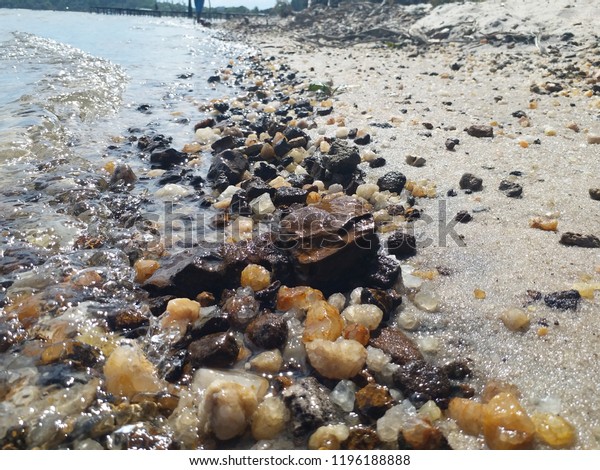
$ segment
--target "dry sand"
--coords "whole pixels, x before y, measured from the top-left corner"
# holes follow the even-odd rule
[[[334,117],[343,117],[347,126],[368,129],[374,140],[368,147],[387,160],[387,166],[374,170],[366,167],[371,183],[386,171],[401,170],[411,181],[430,180],[437,185],[437,197],[417,199],[429,222],[417,222],[414,229],[421,239],[431,238],[436,242],[421,249],[408,263],[419,269],[447,268],[451,274],[425,282],[422,288],[434,292],[442,301],[439,313],[421,312],[408,300],[401,314],[414,313],[421,323],[411,334],[415,339],[436,338],[440,350],[429,354],[434,362],[457,358],[471,359],[475,375],[472,383],[479,394],[488,380],[503,380],[517,385],[527,411],[545,410],[559,413],[578,429],[577,449],[600,449],[600,342],[599,335],[600,293],[596,291],[596,300],[582,299],[576,311],[550,309],[542,301],[529,306],[530,328],[523,332],[510,332],[498,318],[506,308],[523,306],[528,288],[546,293],[570,289],[579,281],[600,282],[600,250],[560,246],[560,234],[567,231],[600,235],[599,203],[588,196],[588,188],[600,187],[600,145],[588,144],[588,133],[600,134],[600,96],[586,94],[598,77],[600,14],[597,0],[510,0],[502,2],[492,0],[478,4],[451,4],[434,9],[414,24],[402,24],[403,29],[426,36],[429,46],[390,48],[377,41],[338,47],[318,47],[306,38],[321,30],[314,18],[338,15],[340,25],[346,20],[343,13],[326,10],[314,16],[309,28],[300,29],[289,19],[268,27],[234,28],[246,41],[298,70],[308,83],[330,81],[342,91],[334,97]],[[438,214],[449,222],[459,210],[470,210],[474,221],[454,227],[467,246],[459,246],[450,238],[439,244]],[[485,447],[481,439],[466,436],[450,425],[448,440],[454,448],[472,449]],[[466,195],[459,187],[459,178],[467,171],[483,178],[484,191]],[[531,229],[529,219],[548,214],[558,218],[558,233]],[[530,38],[514,45],[480,41],[491,32],[508,32]],[[513,179],[525,188],[521,199],[508,198],[497,188],[502,179]],[[462,130],[472,124],[494,124],[494,138],[473,138]],[[531,84],[561,83],[565,91],[548,95],[531,92]],[[407,154],[426,158],[425,167],[415,168],[404,163]],[[532,127],[522,127],[512,113],[521,109],[528,115]],[[461,139],[454,152],[447,151],[443,142],[452,136]],[[326,125],[327,116],[318,121],[328,136],[335,136],[336,125]],[[447,38],[435,42],[430,35],[449,26]],[[573,32],[576,43],[560,40],[564,32]],[[541,141],[524,149],[518,144],[521,139]],[[473,292],[477,287],[487,293],[484,300],[476,299]],[[381,13],[393,19],[400,7]],[[372,122],[393,124],[386,129],[371,126]],[[451,187],[458,191],[457,197],[445,196]],[[576,122],[580,133],[565,127]],[[572,64],[583,74],[568,73]],[[508,176],[511,171],[522,171],[522,177]],[[542,42],[539,47],[533,43],[536,34]],[[454,63],[461,64],[460,70],[451,70]],[[430,131],[422,123],[432,123]]]

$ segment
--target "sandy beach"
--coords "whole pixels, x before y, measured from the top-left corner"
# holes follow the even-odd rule
[[[372,151],[387,162],[382,168],[366,168],[369,183],[393,169],[403,172],[410,181],[435,190],[434,197],[417,197],[416,207],[425,215],[414,223],[414,233],[421,242],[417,255],[404,262],[403,271],[413,269],[426,278],[420,287],[440,300],[436,313],[423,312],[410,301],[403,303],[398,322],[410,326],[408,334],[420,344],[429,360],[439,364],[458,358],[468,360],[474,371],[472,383],[479,397],[489,381],[505,381],[518,387],[521,403],[529,413],[544,411],[559,414],[575,427],[578,437],[573,449],[597,449],[600,445],[600,399],[597,392],[600,369],[597,317],[600,307],[592,292],[600,286],[600,250],[563,245],[558,242],[564,231],[600,235],[599,204],[587,191],[600,185],[600,147],[597,143],[600,129],[598,6],[594,1],[509,0],[447,5],[420,13],[416,24],[409,20],[416,7],[381,7],[361,3],[303,13],[300,19],[288,18],[270,26],[229,24],[226,30],[254,45],[277,63],[289,64],[308,83],[329,83],[337,90],[333,97],[334,113],[318,119],[311,135],[334,137],[341,126],[366,130],[373,140],[362,152]],[[575,311],[556,309],[528,297],[528,289],[546,294],[575,288],[585,294]],[[392,42],[357,34],[357,30],[372,30],[376,23],[390,30],[417,33],[422,41]],[[482,438],[466,435],[451,421],[443,427],[453,449],[486,448]],[[500,318],[510,308],[521,308],[528,318],[528,327],[512,332]],[[483,179],[483,190],[466,194],[458,185],[463,173],[471,173]],[[443,234],[459,211],[468,211],[473,220],[451,226],[464,242]],[[557,220],[557,231],[546,231],[529,227],[535,217]],[[473,125],[491,125],[494,137],[473,137],[464,130]],[[509,197],[498,187],[505,180],[522,186],[521,198]],[[406,164],[407,155],[426,159],[422,168]],[[446,148],[445,141],[456,137],[459,141],[452,152]],[[372,21],[366,9],[379,10]]]

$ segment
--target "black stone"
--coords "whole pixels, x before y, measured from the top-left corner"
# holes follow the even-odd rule
[[[319,384],[315,378],[311,377],[307,377],[298,380],[295,384],[285,389],[282,394],[284,402],[291,412],[292,420],[292,429],[293,435],[297,438],[305,438],[318,428],[332,421],[335,417],[335,410],[334,406],[329,399],[329,391]]]
[[[399,368],[394,372],[393,377],[394,383],[412,403],[418,406],[423,404],[430,400],[434,401],[442,408],[446,408],[453,388],[445,371],[424,361],[415,361],[404,365]]]
[[[188,347],[188,360],[193,368],[208,367],[229,367],[236,362],[239,352],[239,347],[232,333],[215,333],[203,337],[198,340],[192,342]]]
[[[370,134],[364,134],[363,136],[357,137],[354,139],[354,143],[358,145],[366,145],[370,143],[371,142],[371,138]]]
[[[369,167],[372,168],[379,168],[385,166],[387,163],[386,159],[382,157],[376,157],[376,158],[370,161],[369,163]]]
[[[230,185],[234,185],[240,182],[243,173],[249,169],[249,164],[244,154],[236,150],[226,150],[216,155],[213,160],[208,172],[207,177],[209,181],[215,181],[221,177],[225,177],[227,181]]]
[[[268,185],[262,178],[257,177],[253,177],[247,180],[246,180],[241,183],[241,187],[246,193],[248,200],[250,201],[260,196],[265,193],[267,193],[272,197],[275,193],[275,189]]]
[[[308,191],[301,188],[293,187],[281,187],[276,190],[273,198],[273,202],[275,206],[289,206],[296,203],[303,204],[306,202]]]
[[[214,108],[220,113],[226,113],[229,109],[230,107],[228,103],[224,102],[215,102],[213,105]]]
[[[461,189],[470,190],[475,192],[483,190],[483,180],[480,178],[470,173],[466,173],[462,175],[459,184]]]
[[[512,116],[516,118],[520,118],[527,117],[527,114],[523,111],[519,110],[512,113]]]
[[[164,169],[168,169],[175,165],[185,162],[189,155],[171,148],[164,150],[159,150],[152,152],[150,158],[150,162],[154,165]]]
[[[459,139],[455,138],[448,138],[447,140],[446,138],[445,145],[446,149],[452,151],[454,150],[456,145],[457,145],[460,143]]]
[[[245,141],[243,139],[234,137],[230,135],[228,135],[216,141],[211,145],[211,148],[215,154],[221,153],[221,152],[243,146]]]
[[[329,153],[323,157],[323,165],[325,168],[333,173],[338,173],[349,174],[354,172],[361,160],[359,152],[357,148],[353,147],[342,141],[336,140],[331,145]]]
[[[466,210],[462,210],[457,213],[454,219],[458,222],[461,223],[465,224],[473,220],[473,218],[471,214],[467,211]]]
[[[389,289],[394,285],[399,276],[401,271],[400,264],[387,256],[379,255],[376,259],[372,261],[368,267],[364,282],[367,286],[382,289]]]
[[[283,138],[278,141],[273,147],[275,152],[275,155],[279,158],[281,158],[285,156],[292,148],[289,143],[287,139]]]
[[[413,256],[417,254],[416,243],[416,239],[413,235],[400,231],[395,231],[390,236],[387,241],[386,245],[388,253],[395,256],[399,259],[404,259]]]
[[[406,176],[398,171],[392,171],[387,173],[378,179],[377,184],[381,192],[382,191],[388,191],[400,194],[406,183]]]
[[[269,164],[265,162],[260,162],[253,168],[253,174],[258,177],[265,181],[269,181],[275,178],[278,173],[277,168],[273,165]]]
[[[229,320],[234,327],[239,328],[244,328],[258,315],[260,307],[259,303],[254,297],[254,292],[249,288],[239,288],[225,300],[222,307],[222,311],[228,315]]]
[[[392,289],[386,290],[371,288],[363,288],[361,291],[361,302],[364,304],[368,304],[375,305],[383,311],[383,321],[389,320],[391,314],[402,302],[402,296]]]
[[[521,185],[507,180],[502,180],[499,186],[499,190],[504,192],[507,197],[516,198],[520,198],[522,195],[523,189]]]
[[[480,138],[485,137],[493,137],[493,127],[488,125],[472,125],[465,130],[470,135],[474,137]]]
[[[585,248],[600,248],[600,238],[594,235],[585,235],[577,233],[571,232],[566,232],[562,234],[560,239],[560,243],[567,246],[573,246]]]
[[[207,79],[208,83],[219,83],[221,81],[220,76],[216,75],[212,76],[211,76]]]
[[[590,188],[589,190],[589,194],[592,200],[600,201],[600,188]]]
[[[261,348],[268,350],[280,348],[286,344],[288,335],[288,330],[287,323],[282,316],[271,313],[265,313],[255,318],[248,326],[246,330],[246,334],[252,343]]]
[[[549,307],[558,309],[563,310],[576,310],[581,296],[577,290],[566,290],[568,291],[563,291],[551,293],[544,296],[544,300],[545,304]]]

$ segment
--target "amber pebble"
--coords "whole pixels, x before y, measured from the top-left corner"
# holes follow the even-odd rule
[[[45,349],[41,355],[40,360],[42,364],[48,364],[61,361],[68,361],[75,364],[87,367],[91,367],[97,363],[101,352],[96,348],[87,344],[72,340],[67,340],[62,342],[52,344]]]
[[[558,219],[547,219],[539,217],[534,217],[536,218],[531,219],[529,223],[530,227],[546,231],[557,231],[558,223]]]
[[[359,427],[350,429],[349,437],[344,443],[344,448],[348,450],[373,450],[380,447],[381,443],[375,430],[368,428]]]
[[[103,371],[105,376],[106,390],[113,395],[124,397],[132,397],[139,393],[155,393],[161,391],[161,384],[158,378],[156,370],[154,366],[145,356],[141,348],[134,343],[127,343],[120,346],[114,350],[105,363]]]
[[[345,339],[351,339],[356,341],[360,343],[364,346],[366,346],[370,339],[370,334],[369,329],[364,326],[355,323],[351,323],[346,326],[343,330],[342,335]]]
[[[305,344],[316,339],[324,339],[332,341],[338,338],[341,334],[344,326],[342,317],[337,309],[325,301],[321,300],[313,303],[308,309],[305,322],[305,329],[302,339]]]
[[[30,327],[33,323],[35,323],[39,317],[42,313],[42,304],[41,293],[27,298],[21,303],[20,303],[16,309],[17,316],[19,320],[23,325],[26,328]]]
[[[502,392],[490,400],[483,410],[483,433],[485,441],[488,447],[493,450],[507,450],[530,449],[532,444],[535,433],[535,426],[533,422],[522,407],[516,397],[509,393]]]
[[[324,300],[323,294],[318,290],[305,286],[289,288],[283,285],[278,292],[276,309],[283,311],[287,311],[293,308],[297,308],[305,310],[309,308],[310,305],[319,300]]]
[[[251,287],[255,292],[267,288],[271,282],[271,275],[269,271],[262,266],[254,264],[250,264],[241,272],[241,283],[242,287]]]
[[[152,275],[159,267],[159,263],[154,260],[150,260],[140,259],[135,262],[134,267],[136,275],[135,276],[135,282],[142,283],[149,279]]]
[[[306,199],[306,203],[307,205],[316,204],[320,202],[321,201],[321,197],[319,193],[314,191],[310,191],[312,192],[309,192]]]
[[[513,384],[507,382],[492,380],[485,385],[481,398],[483,403],[487,403],[493,398],[500,393],[505,392],[509,393],[515,397],[520,398],[521,394],[517,386]]]
[[[407,426],[402,429],[402,437],[406,446],[411,449],[422,450],[448,450],[450,447],[445,437],[440,430],[423,420],[416,420],[410,422]]]
[[[476,288],[473,293],[474,293],[474,297],[479,300],[482,300],[486,298],[486,292],[480,289]]]
[[[166,312],[161,319],[161,326],[164,328],[176,324],[189,325],[199,318],[200,306],[198,302],[185,298],[177,298],[169,301],[167,305]]]
[[[387,410],[393,405],[393,399],[391,396],[387,387],[382,385],[371,383],[360,389],[355,396],[356,406],[360,413],[371,418],[377,419],[384,415]]]
[[[576,433],[574,427],[563,418],[557,415],[546,413],[535,413],[532,417],[536,430],[537,436],[550,446],[554,448],[563,448],[572,446],[576,438]]]
[[[483,405],[473,400],[462,398],[452,398],[449,403],[447,414],[450,418],[455,420],[460,429],[466,433],[471,435],[478,436],[482,431],[482,421]]]

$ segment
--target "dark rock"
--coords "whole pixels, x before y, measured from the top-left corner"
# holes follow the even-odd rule
[[[388,388],[382,385],[373,383],[367,385],[359,390],[355,395],[355,408],[362,414],[372,419],[378,419],[383,416],[388,409],[393,405],[393,399],[390,394]]]
[[[329,153],[323,158],[323,164],[325,168],[333,173],[339,173],[348,174],[354,172],[361,161],[360,155],[358,150],[356,147],[352,147],[343,141],[337,140],[332,143]]]
[[[554,82],[546,82],[543,86],[545,91],[548,93],[554,93],[559,92],[563,90],[563,86],[561,84]]]
[[[284,402],[291,412],[292,420],[292,429],[293,435],[297,438],[305,438],[319,427],[327,424],[333,420],[335,416],[335,410],[334,406],[329,399],[329,392],[312,377],[306,377],[298,380],[292,385],[285,389],[282,394]]]
[[[452,71],[459,71],[462,66],[463,65],[457,62],[454,62],[450,67]]]
[[[281,158],[285,156],[292,148],[288,142],[289,141],[285,138],[281,138],[278,142],[274,144],[273,149],[274,147],[275,155],[279,158]]]
[[[302,189],[304,188],[304,186],[312,184],[314,182],[314,178],[307,174],[292,174],[285,180],[289,183],[295,188]]]
[[[474,137],[480,138],[485,137],[493,137],[493,127],[488,125],[472,125],[465,130],[470,135]]]
[[[413,256],[417,254],[416,239],[413,235],[400,231],[394,231],[387,240],[386,246],[388,253],[395,256],[399,259],[404,259]]]
[[[255,292],[255,298],[261,302],[261,306],[265,308],[274,309],[276,304],[277,295],[278,291],[281,286],[281,282],[278,280],[276,280],[267,287],[259,291]]]
[[[203,128],[212,127],[216,124],[215,120],[211,118],[207,118],[197,123],[194,127],[194,131],[198,130]]]
[[[227,150],[216,155],[213,160],[208,172],[207,177],[210,181],[215,181],[220,177],[225,177],[227,181],[230,185],[234,185],[240,182],[242,177],[243,173],[249,169],[249,164],[244,154],[236,150]]]
[[[321,116],[325,116],[331,114],[333,110],[333,107],[328,107],[322,108],[324,107],[318,107],[316,110],[317,115]]]
[[[379,243],[372,214],[368,212],[367,208],[357,200],[348,196],[326,196],[320,203],[298,209],[283,218],[280,224],[277,245],[291,254],[293,261],[295,279],[297,283],[310,286],[330,292],[347,288],[357,279],[364,276],[364,265],[376,260]]]
[[[366,145],[370,143],[371,142],[371,138],[370,134],[367,133],[359,137],[357,137],[354,139],[354,143],[358,145]]]
[[[246,180],[241,183],[241,187],[246,193],[248,200],[252,200],[260,196],[265,193],[267,193],[272,197],[275,193],[275,189],[270,186],[262,179],[258,177],[253,177],[247,180]]]
[[[211,334],[227,332],[231,326],[228,313],[216,307],[213,307],[209,312],[203,311],[199,319],[194,322],[190,327],[188,332],[189,334],[190,342]]]
[[[423,357],[416,344],[401,331],[391,327],[383,327],[378,334],[370,339],[369,345],[380,349],[387,354],[391,356],[393,362],[401,365],[417,361],[422,361]]]
[[[418,420],[403,428],[398,440],[398,448],[410,450],[452,450],[442,431],[425,420]]]
[[[430,400],[435,401],[441,408],[446,408],[453,388],[444,370],[435,366],[431,365],[424,361],[417,360],[403,365],[394,372],[393,377],[394,383],[412,403],[418,406],[423,404]]]
[[[600,201],[600,188],[590,188],[589,190],[589,194],[592,200]]]
[[[228,315],[229,320],[234,327],[240,328],[244,328],[258,315],[260,307],[259,303],[254,297],[254,292],[249,288],[238,288],[233,294],[225,300],[222,307],[222,311]]]
[[[369,162],[369,167],[372,168],[379,168],[385,166],[387,163],[386,159],[382,157],[376,157],[376,158],[370,161]]]
[[[600,239],[596,236],[591,234],[587,235],[571,232],[566,232],[562,234],[560,239],[560,243],[567,246],[573,246],[585,248],[600,248]]]
[[[219,83],[221,81],[220,76],[216,75],[212,76],[211,76],[207,79],[208,83]]]
[[[150,158],[150,162],[154,165],[164,169],[168,169],[175,165],[185,162],[189,155],[171,148],[164,150],[159,150],[152,152]]]
[[[453,189],[449,189],[446,194],[449,197],[455,197],[459,194]]]
[[[246,330],[249,339],[258,347],[268,350],[280,348],[286,344],[288,333],[287,323],[282,316],[271,313],[265,313],[254,319],[248,326]]]
[[[273,165],[269,164],[265,162],[260,162],[253,168],[253,174],[258,177],[265,181],[269,181],[275,178],[278,173],[277,168]]]
[[[104,312],[104,317],[111,331],[131,331],[148,325],[150,314],[149,310],[137,308],[134,306],[118,306],[115,308],[111,308]]]
[[[348,439],[343,444],[343,449],[350,450],[370,450],[379,449],[381,444],[376,432],[374,429],[362,427],[356,427],[351,429]]]
[[[512,116],[519,119],[522,118],[527,117],[527,114],[523,111],[519,110],[512,113]]]
[[[261,151],[263,147],[263,143],[257,143],[246,147],[241,150],[244,154],[252,159],[254,156],[254,160],[260,160],[259,156]]]
[[[293,139],[288,140],[288,145],[289,143],[290,148],[306,148],[308,144],[308,140],[304,137],[300,136],[302,137],[297,137]]]
[[[581,296],[577,290],[566,290],[568,291],[563,291],[551,293],[544,296],[544,300],[545,304],[549,307],[558,309],[563,310],[576,310]]]
[[[228,111],[230,107],[228,103],[226,102],[215,102],[213,105],[214,109],[218,111],[218,112],[222,114],[227,112]]]
[[[482,178],[477,177],[470,173],[466,173],[462,175],[462,176],[459,182],[460,188],[463,189],[470,190],[475,192],[483,190],[483,182]]]
[[[16,318],[12,319],[9,319],[4,316],[0,320],[0,353],[3,353],[7,351],[14,345],[18,344],[26,338],[26,332],[21,323]]]
[[[397,171],[392,171],[387,173],[378,179],[377,184],[381,192],[382,191],[388,191],[400,194],[406,183],[406,176],[401,173]]]
[[[33,267],[43,264],[50,254],[44,250],[29,245],[24,243],[16,243],[12,243],[3,245],[2,256],[0,256],[0,275],[5,275],[20,270],[27,270]]]
[[[383,311],[383,321],[389,320],[391,314],[402,302],[402,296],[392,289],[386,290],[371,288],[363,288],[361,292],[361,303],[375,305]]]
[[[310,141],[310,137],[304,131],[297,127],[292,126],[288,126],[283,133],[284,136],[290,141],[301,138],[305,139],[306,143]]]
[[[152,106],[148,104],[144,104],[140,105],[136,108],[137,110],[138,111],[145,114],[151,114],[151,110]]]
[[[44,365],[61,362],[65,362],[78,367],[94,367],[98,362],[101,355],[101,351],[95,347],[89,345],[72,339],[68,339],[63,341],[52,344],[46,347],[41,355],[39,363]]]
[[[448,138],[447,140],[446,138],[445,145],[446,149],[452,151],[454,150],[456,145],[457,145],[460,143],[459,139],[455,138]]]
[[[229,211],[232,214],[247,216],[251,215],[252,211],[249,204],[249,198],[245,191],[242,190],[237,192],[232,196]],[[228,214],[224,221],[227,223],[229,222],[229,217]],[[220,228],[224,228],[224,226]]]
[[[425,129],[432,130],[434,126],[433,125],[432,123],[427,122],[423,122],[422,124]]]
[[[367,271],[364,280],[364,284],[368,286],[382,289],[386,289],[390,288],[394,285],[400,274],[401,269],[399,263],[390,257],[379,255],[367,266]]]
[[[234,149],[235,148],[244,146],[244,139],[237,138],[230,135],[227,135],[216,141],[211,145],[211,148],[216,155],[226,150]]]
[[[507,180],[502,180],[499,186],[499,190],[504,192],[507,197],[516,198],[521,198],[523,189],[521,185]]]
[[[305,189],[293,187],[281,187],[276,190],[273,198],[273,202],[275,206],[289,206],[296,203],[301,204],[305,204],[308,193]]]
[[[454,219],[458,222],[461,223],[465,224],[473,220],[473,218],[469,212],[465,210],[462,210],[457,213]]]
[[[229,367],[236,362],[239,352],[239,347],[232,333],[214,333],[203,337],[198,340],[192,342],[188,347],[188,360],[193,368],[208,367]]]
[[[411,155],[407,155],[406,158],[406,163],[411,166],[416,167],[421,167],[425,165],[426,161],[426,159],[422,157],[413,156]]]
[[[133,185],[137,179],[135,174],[128,164],[117,164],[114,170],[108,185],[112,187],[122,184],[129,186]]]
[[[443,366],[443,370],[450,380],[463,380],[468,377],[472,376],[472,372],[468,364],[464,361],[455,361],[450,363]]]

